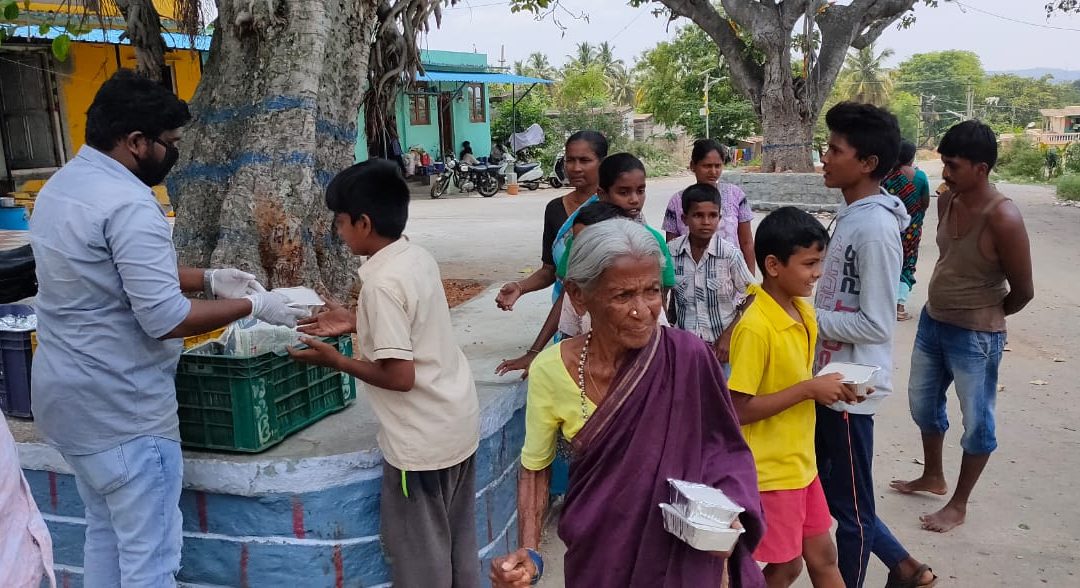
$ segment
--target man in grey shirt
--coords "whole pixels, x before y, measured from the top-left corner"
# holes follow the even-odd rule
[[[38,428],[71,466],[85,509],[84,585],[89,586],[174,586],[180,562],[182,520],[178,505],[183,471],[174,383],[183,337],[208,332],[249,315],[270,323],[292,326],[301,312],[288,307],[283,296],[265,291],[252,275],[233,269],[207,270],[178,267],[170,227],[150,188],[162,182],[178,158],[177,144],[190,117],[187,105],[160,84],[123,69],[103,84],[87,114],[86,146],[45,184],[38,196],[30,232],[40,290],[36,302],[39,342],[32,373],[32,408]],[[184,292],[205,292],[222,300],[188,300]]]

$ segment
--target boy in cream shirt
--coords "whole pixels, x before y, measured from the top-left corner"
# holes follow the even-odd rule
[[[475,524],[475,453],[479,440],[479,403],[469,364],[454,339],[448,307],[437,264],[426,250],[409,242],[403,234],[408,215],[409,191],[396,165],[386,160],[372,160],[354,165],[337,175],[327,188],[326,204],[335,214],[337,233],[355,254],[369,257],[358,272],[362,284],[355,316],[337,305],[307,321],[302,330],[309,335],[333,336],[354,332],[358,334],[360,359],[345,358],[335,348],[316,339],[303,339],[310,349],[289,351],[296,360],[330,367],[351,374],[365,383],[380,429],[377,440],[385,458],[381,503],[381,541],[391,566],[394,585],[404,587],[478,586],[480,582]]]

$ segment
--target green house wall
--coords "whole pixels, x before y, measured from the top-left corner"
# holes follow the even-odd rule
[[[395,106],[399,138],[403,150],[407,151],[414,146],[420,146],[437,162],[449,155],[456,157],[463,141],[469,141],[477,157],[487,156],[491,149],[491,127],[490,88],[485,84],[485,114],[483,122],[472,122],[470,118],[470,108],[467,91],[461,82],[441,82],[428,84],[429,91],[442,93],[447,92],[452,94],[451,115],[453,122],[453,139],[454,153],[443,154],[440,145],[440,131],[438,105],[439,97],[434,93],[429,99],[429,125],[414,125],[410,123],[408,95],[403,92],[399,94]],[[486,54],[428,50],[421,52],[422,63],[429,69],[450,68],[462,68],[479,69],[488,67]],[[362,111],[358,117],[358,138],[355,148],[356,161],[363,161],[369,157],[364,131],[364,117]]]

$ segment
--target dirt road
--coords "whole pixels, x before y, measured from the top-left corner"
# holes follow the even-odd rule
[[[1080,379],[1080,279],[1080,208],[1057,206],[1048,187],[1001,185],[1000,189],[1015,200],[1023,213],[1031,238],[1035,267],[1036,299],[1020,314],[1010,319],[1009,350],[1002,364],[997,415],[999,446],[973,496],[967,523],[944,536],[919,529],[918,515],[939,509],[945,498],[898,495],[888,490],[888,480],[918,475],[921,452],[918,433],[909,416],[905,393],[916,321],[899,324],[894,351],[896,392],[877,417],[875,476],[880,514],[913,555],[930,563],[941,578],[940,587],[1080,587],[1080,392],[1072,388]],[[549,199],[563,193],[549,190],[515,197],[468,198],[413,202],[409,233],[439,258],[445,277],[490,280],[513,279],[538,264],[543,208]],[[928,215],[914,294],[908,306],[917,312],[925,301],[925,290],[937,253],[934,237],[937,216],[935,208]],[[690,182],[686,177],[651,181],[646,217],[658,226],[668,195]],[[960,463],[960,418],[954,396],[950,396],[950,419],[955,427],[948,433],[945,459],[947,476],[954,481]],[[562,586],[561,545],[551,537],[547,547],[548,577],[542,586]],[[867,586],[884,586],[885,568],[873,559]],[[542,303],[547,298],[535,293],[521,302]],[[527,345],[534,333],[522,333],[522,345]],[[810,586],[804,575],[797,586]],[[933,177],[936,166],[925,165]]]

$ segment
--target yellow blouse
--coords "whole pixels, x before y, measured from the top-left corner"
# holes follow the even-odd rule
[[[559,432],[567,440],[572,439],[585,424],[582,411],[580,390],[576,381],[566,369],[561,357],[561,343],[547,348],[536,357],[530,366],[525,420],[526,424],[525,440],[522,452],[522,464],[526,469],[537,471],[547,468],[555,459]],[[595,404],[586,396],[585,412],[591,416],[596,409]]]

